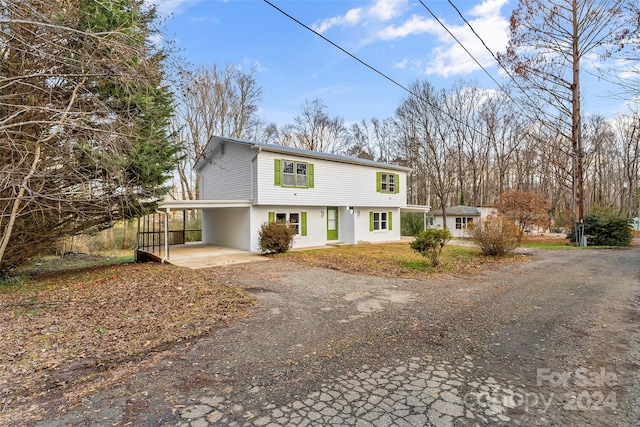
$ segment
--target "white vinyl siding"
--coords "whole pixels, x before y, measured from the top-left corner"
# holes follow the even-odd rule
[[[227,142],[224,145],[224,154],[221,153],[220,146],[216,149],[211,157],[211,161],[206,163],[200,171],[201,186],[200,193],[200,199],[205,200],[247,200],[251,199],[252,194],[252,159],[255,157],[256,151],[247,146]]]
[[[251,230],[250,223],[250,208],[212,208],[212,209],[202,209],[202,242],[208,244],[216,245],[244,250],[250,250],[250,234]]]
[[[396,193],[381,193],[376,190],[376,182],[377,172],[381,172],[379,168],[319,159],[290,156],[284,157],[276,153],[263,151],[259,154],[257,167],[258,183],[257,203],[263,205],[343,206],[361,206],[402,207],[406,206],[406,193],[401,190]],[[310,188],[285,187],[281,185],[275,185],[277,181],[274,177],[277,160],[285,160],[313,165],[313,174],[308,170],[309,177],[313,176],[313,186],[308,182]],[[390,171],[382,171],[396,176],[398,188],[403,189],[406,182],[406,173],[399,171]]]

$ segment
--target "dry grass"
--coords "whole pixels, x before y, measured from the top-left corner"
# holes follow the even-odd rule
[[[347,272],[389,277],[422,277],[433,274],[442,273],[464,273],[506,262],[524,259],[519,255],[509,256],[498,259],[484,256],[479,249],[474,247],[458,246],[450,244],[444,247],[441,257],[441,264],[437,267],[432,267],[428,259],[413,251],[409,246],[408,242],[349,245],[333,248],[291,252],[277,256],[285,259],[314,266],[334,269]]]

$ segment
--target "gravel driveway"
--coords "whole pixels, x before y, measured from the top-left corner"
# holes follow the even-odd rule
[[[374,277],[348,274],[279,261],[240,265],[219,269],[219,279],[242,287],[258,297],[260,305],[251,316],[207,336],[97,378],[91,388],[43,402],[50,416],[39,426],[88,425],[177,425],[192,426],[223,425],[253,426],[276,425],[440,426],[457,425],[638,425],[640,338],[640,247],[618,250],[530,251],[528,262],[505,264],[497,270],[425,280]]]

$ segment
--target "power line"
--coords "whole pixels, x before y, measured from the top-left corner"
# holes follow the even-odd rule
[[[409,93],[415,96],[419,96],[400,83],[395,80],[362,60],[321,34],[273,4],[267,0],[262,0],[266,3],[287,17],[308,30],[312,32],[316,35],[332,45],[360,63],[378,74]]]
[[[488,71],[459,40],[440,20],[426,4],[422,0],[418,0],[422,5],[439,25],[456,41],[469,56],[509,99],[521,111],[528,117],[528,113],[524,109],[511,95]],[[469,27],[473,33],[490,53],[501,68],[503,68],[512,80],[531,102],[531,105],[535,107],[535,104],[526,92],[513,77],[488,47],[482,38],[477,33],[471,25],[462,14],[457,7],[453,4],[451,0],[448,0],[449,4],[455,9],[463,20]],[[536,107],[539,112],[546,115],[547,113]]]
[[[535,108],[540,113],[545,116],[549,117],[553,120],[555,118],[545,111],[538,107],[531,97],[526,89],[522,87],[515,77],[510,72],[499,59],[475,30],[471,24],[463,15],[457,6],[450,0],[447,1],[455,10],[472,32],[494,59],[498,65],[502,68],[510,79],[526,97],[529,101],[531,106]],[[518,104],[502,86],[498,85],[512,101],[522,111],[528,116],[527,112]],[[439,21],[424,3],[420,0],[420,2],[432,15],[439,23]],[[488,75],[488,72],[481,66],[481,67]],[[456,39],[456,40],[462,47],[462,44]],[[474,57],[465,49],[469,55]],[[489,75],[494,81],[493,77]]]
[[[376,68],[372,66],[337,44],[326,37],[300,21],[275,5],[268,0],[262,0],[266,3],[278,11],[282,14],[329,43],[363,65],[375,72],[381,76],[404,90],[408,93],[426,103],[433,108],[444,114],[451,119],[465,126],[485,138],[490,139],[490,137],[454,116],[449,113],[436,104],[433,103],[419,94],[414,92]]]
[[[431,15],[436,21],[462,48],[477,65],[483,70],[498,87],[506,93],[506,91],[502,87],[496,80],[485,68],[469,51],[458,39],[439,19],[432,11],[422,0],[418,0],[422,5]]]

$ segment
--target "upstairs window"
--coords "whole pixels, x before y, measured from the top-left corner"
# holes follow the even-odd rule
[[[399,192],[399,175],[390,173],[382,172],[377,172],[376,176],[376,180],[377,192],[384,193],[394,194]]]
[[[300,188],[313,188],[313,165],[311,163],[277,159],[275,161],[274,174],[275,172],[274,183],[276,186]]]

